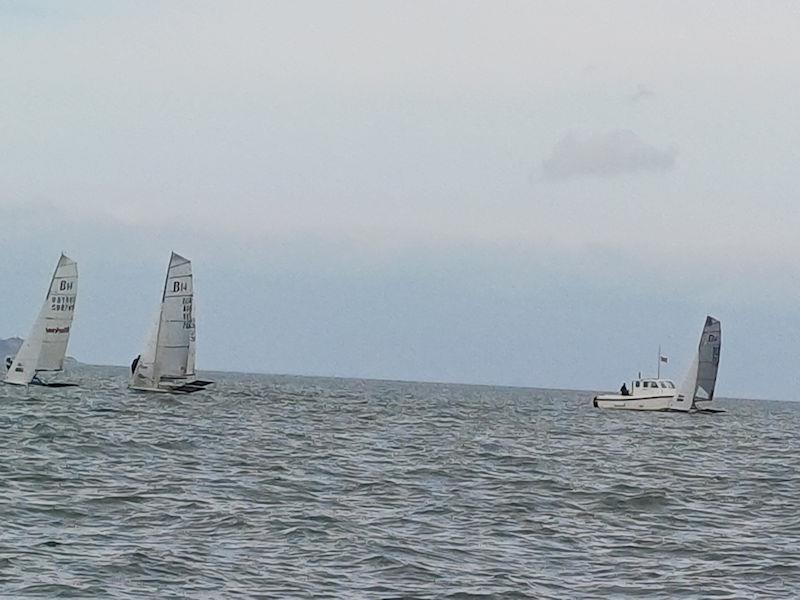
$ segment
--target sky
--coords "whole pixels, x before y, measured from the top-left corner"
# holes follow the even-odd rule
[[[138,353],[158,302],[170,250],[194,262],[198,327],[198,365],[206,369],[608,390],[655,367],[659,344],[670,359],[665,374],[680,380],[695,349],[707,313],[722,320],[723,343],[717,395],[800,400],[800,209],[800,9],[796,2],[663,2],[409,1],[167,2],[0,0],[0,224],[1,282],[0,337],[27,334],[61,250],[79,262],[81,282],[69,352],[86,363],[127,364]]]

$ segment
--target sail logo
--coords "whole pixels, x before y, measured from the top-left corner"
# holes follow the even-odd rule
[[[65,291],[72,290],[74,285],[74,281],[70,281],[62,280],[60,283],[59,291]]]
[[[173,293],[181,292],[183,291],[187,291],[188,289],[188,285],[186,282],[174,281],[173,284]]]
[[[54,328],[47,328],[45,329],[46,333],[55,334],[62,334],[69,333],[70,329],[69,327],[64,327],[62,328],[56,327]]]

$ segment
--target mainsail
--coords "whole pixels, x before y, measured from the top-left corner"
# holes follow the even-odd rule
[[[168,266],[159,314],[144,351],[133,368],[131,386],[142,389],[158,389],[161,382],[172,380],[178,382],[184,382],[194,377],[194,355],[195,323],[193,313],[193,289],[191,261],[173,252]]]
[[[695,402],[699,401],[708,402],[713,400],[719,364],[721,345],[721,326],[720,321],[710,316],[707,316],[696,355],[694,357],[686,377],[680,386],[671,404],[671,408],[677,410],[689,410],[695,407]]]
[[[78,279],[77,263],[66,256],[62,254],[55,269],[45,301],[29,335],[14,358],[5,377],[7,384],[28,385],[39,372],[57,372],[62,370],[74,314]]]
[[[719,364],[721,347],[721,326],[720,321],[708,315],[698,351],[698,366],[697,385],[695,393],[695,400],[709,401],[713,400]]]

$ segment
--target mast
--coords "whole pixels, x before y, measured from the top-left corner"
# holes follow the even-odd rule
[[[657,365],[657,379],[660,379],[660,374],[661,354],[661,347],[660,343],[658,348]]]
[[[172,250],[166,273],[162,295],[161,307],[159,313],[159,318],[156,332],[153,365],[153,384],[156,388],[160,379],[160,374],[157,369],[158,361],[158,342],[161,331],[163,319],[163,308],[166,295],[168,281],[173,258],[176,254]]]

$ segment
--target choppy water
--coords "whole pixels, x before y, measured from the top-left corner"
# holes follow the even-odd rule
[[[591,409],[590,393],[290,377],[219,375],[216,390],[185,398],[128,393],[123,369],[87,369],[80,374],[89,389],[32,390],[30,399],[17,388],[0,388],[0,597],[164,598],[287,597],[367,598],[791,598],[800,596],[800,478],[798,474],[800,405],[794,403],[729,401],[727,415],[637,414]]]

